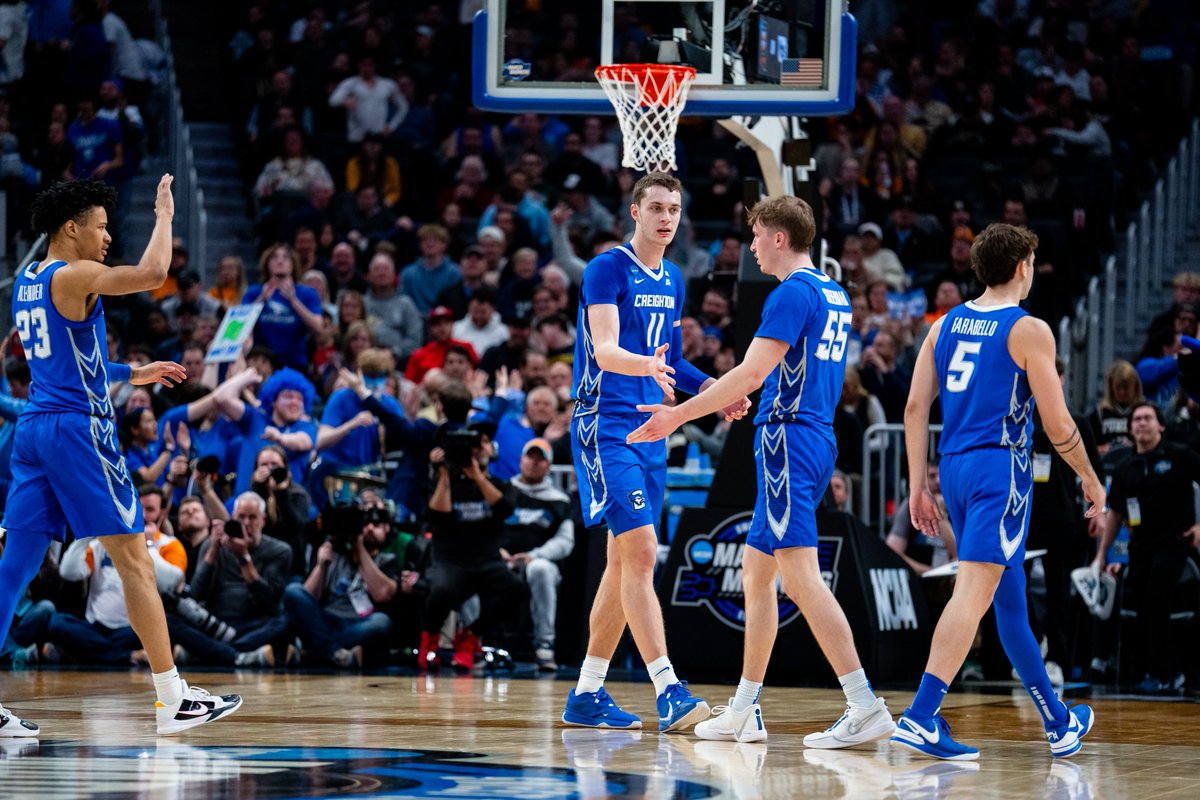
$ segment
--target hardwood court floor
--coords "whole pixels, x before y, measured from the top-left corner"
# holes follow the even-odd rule
[[[62,672],[6,673],[0,682],[4,704],[42,725],[40,741],[0,739],[0,798],[51,800],[130,797],[177,800],[188,798],[415,797],[498,798],[606,797],[859,798],[1059,798],[1063,800],[1200,797],[1200,707],[1193,704],[1124,700],[1096,700],[1097,726],[1073,759],[1052,761],[1030,700],[1022,691],[992,695],[951,693],[944,708],[957,736],[982,750],[978,768],[920,759],[882,744],[852,751],[806,751],[801,736],[830,724],[843,710],[840,691],[768,687],[763,713],[771,737],[766,745],[702,742],[691,736],[657,734],[651,685],[610,683],[609,688],[625,706],[651,724],[643,733],[563,728],[557,721],[570,682],[499,677],[413,677],[252,673],[187,674],[197,684],[215,691],[243,693],[247,704],[230,719],[177,737],[157,739],[153,732],[150,680],[146,673]],[[724,702],[730,687],[694,686],[709,702]],[[903,709],[911,694],[890,693],[893,710]]]

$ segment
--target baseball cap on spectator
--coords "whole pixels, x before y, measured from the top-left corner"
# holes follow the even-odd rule
[[[1174,306],[1174,313],[1176,317],[1184,315],[1189,315],[1194,319],[1196,319],[1198,315],[1198,310],[1196,305],[1191,303],[1179,303]]]
[[[974,241],[975,235],[969,227],[965,226],[957,226],[954,230],[952,236],[952,240],[962,240],[970,243]]]
[[[553,461],[553,452],[550,444],[543,438],[538,437],[530,440],[526,443],[522,451],[522,455],[527,455],[533,452],[541,454],[544,459],[548,461]]]
[[[479,242],[490,241],[497,241],[501,243],[506,243],[506,237],[502,229],[496,226],[486,226],[479,231],[477,238]]]
[[[878,239],[882,240],[883,236],[883,232],[881,226],[873,222],[865,222],[860,225],[858,229],[858,233],[860,236],[865,235],[873,235]]]
[[[415,28],[415,33],[420,36],[433,37],[435,32],[430,26],[424,25],[420,25]]]
[[[505,315],[502,320],[505,325],[509,327],[520,328],[529,328],[531,324],[531,320],[529,316]]]
[[[724,340],[724,332],[722,328],[718,326],[705,326],[703,329],[703,333],[706,338],[709,337]]]
[[[475,244],[466,246],[463,251],[463,257],[471,256],[480,257],[484,256],[482,248]]]
[[[445,306],[440,305],[433,308],[428,315],[428,319],[430,322],[441,319],[454,319],[454,314],[452,310]]]
[[[497,432],[497,427],[494,423],[484,420],[468,422],[467,429],[471,431],[477,431],[488,436],[489,438],[494,440]]]

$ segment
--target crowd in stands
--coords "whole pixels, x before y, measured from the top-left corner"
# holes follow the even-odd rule
[[[181,657],[192,663],[249,666],[284,662],[343,667],[387,664],[397,650],[416,649],[421,669],[439,665],[439,638],[453,640],[455,666],[471,668],[483,638],[513,645],[552,670],[558,566],[573,549],[578,502],[550,469],[571,463],[568,434],[578,286],[586,261],[631,234],[628,206],[635,174],[619,166],[620,134],[612,118],[485,114],[469,105],[470,15],[479,4],[256,0],[239,5],[226,56],[232,131],[262,253],[255,265],[229,253],[197,265],[177,240],[166,285],[151,296],[106,299],[110,359],[137,365],[164,358],[184,364],[188,379],[176,389],[112,386],[128,464],[140,484],[149,544]],[[983,290],[970,268],[970,242],[992,220],[1029,226],[1040,238],[1030,311],[1055,326],[1105,260],[1140,193],[1152,185],[1195,111],[1193,16],[1172,28],[1160,3],[984,0],[947,5],[916,2],[885,4],[895,22],[863,24],[853,113],[807,123],[816,145],[813,202],[853,303],[847,377],[836,423],[840,493],[860,481],[869,425],[901,421],[915,354],[933,321]],[[57,179],[96,176],[122,189],[138,168],[154,75],[130,50],[107,0],[74,0],[70,21],[43,12],[61,2],[0,3],[0,28],[11,7],[29,7],[24,79],[7,40],[0,98],[0,173],[18,199]],[[684,118],[677,144],[686,215],[668,255],[689,280],[682,332],[684,356],[715,377],[731,369],[743,216],[741,180],[759,174],[751,153],[713,122]],[[140,659],[99,541],[79,539],[51,560],[32,590],[4,653],[16,663],[39,658],[126,663]],[[1199,446],[1197,406],[1178,391],[1179,337],[1196,335],[1200,275],[1177,275],[1172,308],[1152,323],[1138,358],[1114,363],[1087,424],[1110,474],[1143,445],[1130,421],[1145,398],[1154,401],[1168,438]],[[538,58],[561,77],[590,70],[574,48],[569,5],[545,0],[522,11]],[[240,303],[262,305],[251,344],[232,366],[204,363],[223,310]],[[28,394],[29,370],[9,336],[0,414],[11,424]],[[673,445],[694,443],[718,460],[728,425],[714,418],[686,428]],[[889,542],[920,569],[919,538],[899,512]],[[1053,660],[1076,664],[1055,616],[1048,632]],[[1079,528],[1066,568],[1088,563],[1087,531]],[[6,485],[11,429],[0,426],[0,488]],[[19,174],[4,167],[10,151],[22,154]],[[126,260],[142,245],[116,239]],[[68,41],[63,60],[46,55]]]

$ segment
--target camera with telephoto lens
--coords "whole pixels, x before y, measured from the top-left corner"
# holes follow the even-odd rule
[[[191,596],[186,588],[180,592],[161,595],[166,611],[175,613],[200,631],[212,638],[227,643],[233,641],[237,636],[237,630],[212,614],[199,602]]]
[[[356,540],[362,533],[365,525],[373,523],[390,523],[391,519],[386,509],[381,507],[371,507],[364,509],[356,505],[336,505],[327,507],[320,515],[320,528],[327,540],[332,543],[335,551],[347,557],[352,551]]]
[[[287,479],[289,472],[288,468],[285,466],[279,466],[271,469],[269,476],[272,481],[277,485],[284,483]]]
[[[474,451],[482,446],[482,436],[480,431],[464,428],[442,429],[436,444],[444,450],[444,462],[447,468],[453,475],[464,472],[474,456]]]

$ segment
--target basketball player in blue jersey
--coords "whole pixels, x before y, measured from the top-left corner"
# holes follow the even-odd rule
[[[0,641],[7,635],[15,604],[37,572],[53,539],[63,540],[68,523],[76,537],[100,536],[124,587],[129,619],[140,639],[154,673],[158,734],[170,734],[227,716],[243,702],[235,695],[216,697],[181,681],[174,665],[164,612],[146,545],[142,507],[124,458],[117,448],[114,415],[109,396],[109,379],[140,385],[161,384],[169,387],[187,378],[182,365],[158,361],[135,369],[106,362],[106,331],[101,295],[124,295],[152,290],[164,284],[171,255],[172,177],[166,174],[158,185],[155,205],[156,223],[149,243],[138,265],[109,267],[102,263],[110,243],[107,214],[115,207],[115,191],[98,181],[59,182],[40,194],[32,205],[33,231],[50,235],[46,260],[29,264],[18,273],[13,289],[12,311],[32,376],[28,405],[17,422],[12,459],[13,481],[3,520],[8,540],[0,565]],[[38,735],[38,727],[0,710],[0,735]]]
[[[892,735],[895,727],[885,701],[874,694],[859,660],[847,619],[821,575],[817,552],[816,510],[833,473],[837,450],[831,426],[844,381],[846,344],[852,318],[850,301],[845,291],[815,267],[808,253],[816,236],[812,209],[796,197],[774,197],[758,203],[749,214],[753,235],[751,247],[763,272],[781,281],[765,301],[760,326],[743,361],[702,394],[674,408],[656,404],[638,407],[653,413],[651,420],[628,436],[630,442],[643,443],[663,439],[680,426],[765,385],[755,423],[758,427],[754,448],[759,489],[741,566],[746,618],[742,679],[727,706],[717,708],[713,717],[697,725],[695,734],[704,739],[751,742],[767,739],[758,700],[778,628],[777,580],[781,572],[784,590],[800,609],[844,689],[848,709],[831,728],[805,737],[805,746],[828,749],[846,748]]]
[[[696,395],[715,382],[683,359],[679,324],[684,304],[684,280],[678,267],[662,258],[676,231],[681,216],[682,184],[668,173],[654,172],[642,177],[634,186],[630,211],[636,227],[631,241],[596,257],[586,267],[581,284],[574,371],[575,409],[572,422],[572,444],[585,526],[607,524],[607,565],[590,612],[590,639],[577,686],[569,695],[561,720],[568,725],[602,728],[641,728],[640,718],[619,708],[603,687],[609,662],[627,623],[655,686],[660,731],[681,731],[710,715],[709,706],[677,678],[668,658],[661,610],[653,585],[666,471],[666,453],[664,444],[626,444],[626,435],[647,419],[636,407],[673,396],[674,385]],[[750,406],[744,396],[722,404],[727,419],[741,418]]]
[[[912,705],[902,714],[892,741],[918,753],[947,760],[976,760],[979,751],[955,741],[939,712],[944,694],[966,657],[982,616],[992,604],[1002,645],[1039,710],[1053,756],[1064,757],[1076,753],[1095,718],[1086,704],[1069,709],[1054,693],[1027,617],[1024,557],[1032,487],[1030,460],[1033,409],[1035,399],[1047,434],[1059,454],[1082,480],[1090,519],[1103,512],[1107,493],[1090,466],[1078,431],[1066,407],[1055,363],[1055,341],[1049,326],[1018,308],[1032,286],[1037,237],[1025,228],[999,223],[988,226],[974,241],[971,250],[972,269],[987,288],[980,298],[956,307],[934,324],[919,353],[905,414],[906,443],[911,484],[910,511],[913,525],[928,536],[938,536],[940,511],[926,484],[929,408],[940,391],[944,424],[939,442],[941,491],[958,546],[960,564],[953,594],[935,629],[928,663]]]

